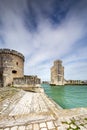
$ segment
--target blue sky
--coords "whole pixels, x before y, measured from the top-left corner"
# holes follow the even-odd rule
[[[25,58],[25,66],[24,70],[25,74],[33,75],[37,75],[43,80],[50,80],[50,68],[52,67],[54,60],[60,59],[63,61],[63,65],[65,68],[65,79],[75,79],[86,80],[87,78],[87,0],[0,0],[0,48],[8,48],[16,50],[24,54]]]

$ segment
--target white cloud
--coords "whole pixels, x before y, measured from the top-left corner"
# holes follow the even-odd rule
[[[86,72],[82,70],[80,76],[77,74],[77,69],[76,65],[79,66],[76,62],[71,66],[70,62],[74,60],[75,61],[79,60],[77,59],[82,59],[87,56],[86,48],[81,48],[77,50],[73,50],[73,45],[75,49],[75,44],[86,35],[86,31],[83,29],[87,30],[85,24],[87,23],[87,19],[84,18],[86,17],[82,17],[83,13],[79,16],[72,11],[72,9],[70,10],[65,18],[58,26],[54,26],[51,22],[49,18],[45,19],[41,16],[40,11],[41,10],[36,10],[39,14],[38,28],[34,31],[30,31],[24,23],[24,10],[25,12],[29,11],[25,1],[23,0],[22,1],[22,3],[17,4],[17,1],[14,1],[14,4],[7,4],[6,8],[5,9],[4,4],[1,4],[1,11],[0,16],[3,23],[3,28],[0,32],[0,35],[2,35],[4,40],[4,44],[0,46],[1,47],[11,48],[16,50],[24,54],[26,59],[25,66],[25,73],[28,74],[36,74],[40,76],[43,80],[49,80],[50,76],[50,68],[53,64],[53,60],[59,59],[59,58],[63,57],[65,65],[66,69],[65,71],[66,73],[66,78],[70,76],[72,79],[74,75],[73,76],[69,75],[75,73],[77,78],[81,77],[81,78],[86,76]],[[81,64],[81,67],[83,66],[85,70],[85,63]],[[70,70],[70,68],[74,68],[74,72]],[[79,73],[81,69],[80,67],[78,71]],[[68,55],[66,58],[63,56]],[[37,6],[33,5],[34,6],[37,8]],[[49,11],[53,10],[49,9]],[[81,54],[80,52],[82,52],[82,56]],[[82,11],[85,13],[87,12]],[[3,1],[6,2],[5,0]]]
[[[68,64],[65,68],[65,73],[66,79],[80,80],[87,80],[87,74],[86,76],[87,68],[87,62],[84,62],[80,61],[82,62],[78,61],[80,62],[75,62],[71,64]]]

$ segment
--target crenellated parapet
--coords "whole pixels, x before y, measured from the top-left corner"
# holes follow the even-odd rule
[[[24,55],[20,53],[17,51],[10,49],[0,49],[0,54],[4,54],[2,53],[6,54],[10,54],[18,56],[24,60],[25,60],[25,59]]]

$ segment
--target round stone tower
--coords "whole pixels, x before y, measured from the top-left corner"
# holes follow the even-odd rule
[[[0,86],[4,87],[5,86],[11,85],[13,82],[13,78],[19,77],[23,77],[24,75],[24,56],[20,53],[14,50],[6,49],[0,49]]]

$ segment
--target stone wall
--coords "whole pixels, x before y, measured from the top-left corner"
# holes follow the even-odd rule
[[[0,49],[0,86],[3,86],[1,87],[11,85],[13,81],[13,78],[18,77],[23,77],[24,75],[24,56],[20,53],[14,50],[4,49]]]
[[[66,80],[65,84],[68,85],[87,85],[87,83],[81,80]]]
[[[39,84],[41,84],[41,80],[36,76],[23,76],[25,77],[18,78],[14,78],[13,83],[14,86],[17,87],[32,87],[33,86],[34,87]]]

